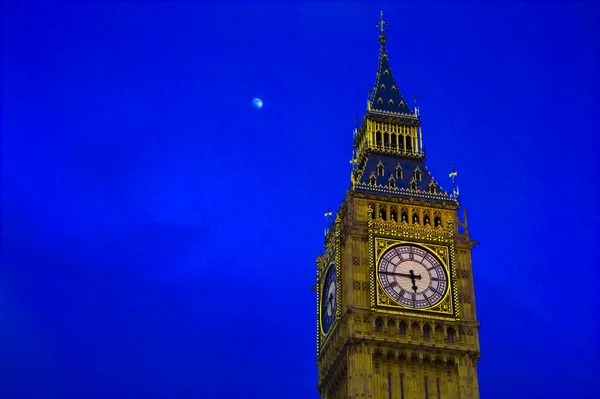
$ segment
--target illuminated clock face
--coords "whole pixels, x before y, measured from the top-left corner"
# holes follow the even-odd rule
[[[445,269],[436,257],[430,252],[420,247],[412,245],[400,245],[387,250],[380,259],[378,266],[378,280],[384,290],[391,299],[404,306],[417,309],[424,309],[435,305],[442,300],[448,288],[448,279]]]
[[[323,331],[326,335],[328,333],[335,318],[335,313],[337,304],[336,299],[337,290],[336,285],[336,266],[333,262],[329,268],[322,290],[321,303],[321,323]]]

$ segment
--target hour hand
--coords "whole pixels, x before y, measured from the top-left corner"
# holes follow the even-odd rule
[[[413,283],[412,288],[415,293],[417,292],[418,288],[415,283],[413,279]]]

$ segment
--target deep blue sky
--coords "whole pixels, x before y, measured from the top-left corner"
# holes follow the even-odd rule
[[[378,50],[375,28],[382,7],[390,27],[388,46],[392,68],[406,97],[418,90],[429,168],[447,190],[449,165],[456,165],[463,204],[468,205],[471,234],[482,243],[473,252],[482,354],[479,371],[481,398],[591,398],[598,392],[600,323],[598,318],[600,270],[598,197],[599,102],[599,7],[591,2],[486,2],[334,3],[284,2],[207,4],[191,2],[65,2],[37,3],[14,1],[2,7],[2,262],[0,273],[0,398],[316,398],[314,260],[322,246],[323,210],[328,204],[336,208],[348,186],[354,113],[366,110],[366,89],[374,83]],[[265,101],[262,110],[251,107],[254,96]]]

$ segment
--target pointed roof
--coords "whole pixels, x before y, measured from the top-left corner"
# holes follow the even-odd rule
[[[382,111],[386,113],[403,114],[414,114],[404,99],[393,76],[388,57],[386,47],[387,35],[386,37],[387,24],[383,19],[383,11],[380,14],[380,21],[378,25],[380,29],[380,34],[378,40],[380,44],[379,64],[376,79],[375,86],[370,96],[369,100],[368,111]]]

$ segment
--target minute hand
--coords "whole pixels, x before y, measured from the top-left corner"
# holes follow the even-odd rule
[[[380,274],[395,275],[406,277],[408,277],[412,279],[416,278],[417,279],[421,279],[421,275],[408,274],[403,273],[387,272],[380,272]]]

